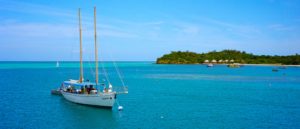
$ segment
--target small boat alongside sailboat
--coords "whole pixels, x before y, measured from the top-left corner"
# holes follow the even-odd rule
[[[62,95],[61,90],[63,89],[59,88],[56,88],[58,89],[53,89],[51,90],[51,94],[56,95]]]

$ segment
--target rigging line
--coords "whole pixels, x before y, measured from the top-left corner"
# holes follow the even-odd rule
[[[87,56],[85,56],[89,58],[88,59],[87,63],[89,67],[90,71],[92,75],[95,75],[95,71],[93,71],[91,64],[91,59],[92,53],[88,52],[90,51],[85,51],[85,52]],[[87,33],[89,33],[89,30],[82,29]],[[91,80],[93,78],[92,76]]]
[[[114,58],[112,57],[112,53],[109,53],[111,60],[112,58],[113,64],[114,65],[116,72],[117,70],[118,77],[119,77],[123,87],[125,87],[125,84],[123,80],[123,76],[122,76],[118,67],[115,62],[116,62]]]
[[[125,87],[125,83],[124,82],[123,77],[120,72],[118,67],[115,62],[114,60],[113,63],[116,70],[121,82],[123,87]]]
[[[103,61],[104,62],[102,58],[101,57],[100,55],[100,61],[103,73],[105,77],[109,84],[111,84],[109,79],[108,76],[106,69],[105,70],[103,63],[104,65]]]
[[[92,62],[91,59],[91,55],[89,55],[88,59],[89,57],[89,61],[88,62],[90,70],[93,76],[94,74],[95,76],[95,72],[92,67],[91,62]],[[93,77],[95,80],[94,76]]]
[[[95,75],[95,71],[92,69],[91,62],[92,62],[92,55],[94,54],[87,51],[88,54],[88,58],[89,58],[88,64],[89,64],[90,70],[91,71],[92,75]],[[89,33],[91,31],[87,30],[87,33]],[[93,76],[93,77],[95,77]],[[95,78],[94,79],[95,79]]]

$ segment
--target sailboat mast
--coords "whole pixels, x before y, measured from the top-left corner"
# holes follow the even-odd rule
[[[79,19],[79,26],[80,40],[80,76],[79,81],[80,83],[83,82],[83,70],[82,55],[82,33],[81,22],[81,18],[80,7],[79,9],[79,13],[78,11]]]
[[[95,36],[94,34],[95,38],[94,36],[95,42],[95,65],[96,77],[95,75],[96,81],[95,80],[96,84],[97,86],[98,84],[98,53],[97,44],[97,40],[96,25],[96,7],[94,7],[94,28]]]

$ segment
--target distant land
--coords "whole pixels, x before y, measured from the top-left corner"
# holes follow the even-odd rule
[[[300,55],[296,54],[294,55],[283,56],[275,55],[274,56],[268,55],[255,55],[251,53],[246,53],[245,51],[231,50],[225,50],[221,51],[213,51],[206,53],[198,53],[186,51],[173,51],[169,54],[166,54],[159,58],[157,58],[156,63],[159,64],[192,64],[213,63],[226,64],[231,63],[252,64],[272,64],[293,65],[300,65]]]

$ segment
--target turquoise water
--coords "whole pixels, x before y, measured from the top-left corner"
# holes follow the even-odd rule
[[[264,128],[293,129],[300,128],[300,68],[294,67],[289,67],[286,69],[281,69],[277,72],[272,72],[272,66],[247,66],[235,69],[230,69],[223,65],[218,65],[212,68],[208,68],[204,65],[157,65],[152,62],[117,62],[125,81],[129,88],[129,94],[118,96],[119,103],[125,108],[120,112],[116,110],[117,105],[111,110],[97,108],[79,105],[69,102],[60,96],[51,95],[49,90],[59,87],[62,81],[70,78],[77,79],[79,74],[78,64],[75,62],[60,62],[61,67],[56,68],[56,62],[0,62],[0,118],[0,128],[76,128],[80,129],[89,128],[201,128]],[[111,62],[106,62],[104,65],[110,77],[110,81],[115,85],[122,85]],[[87,62],[84,65],[86,66],[84,74],[86,79],[93,80],[93,65]],[[104,78],[103,73],[99,77]]]

